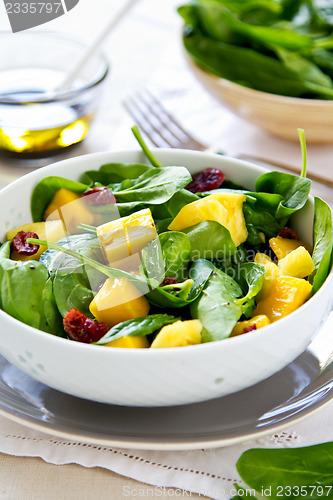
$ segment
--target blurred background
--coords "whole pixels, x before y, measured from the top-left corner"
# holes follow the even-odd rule
[[[0,156],[0,186],[4,185],[34,168],[64,158],[98,151],[137,148],[129,128],[134,124],[124,107],[124,102],[144,88],[148,88],[191,134],[207,146],[212,146],[230,156],[253,156],[275,164],[301,169],[301,151],[298,143],[279,139],[235,115],[214,99],[189,70],[183,52],[181,39],[183,22],[176,9],[185,2],[177,0],[165,0],[158,2],[151,0],[140,0],[105,41],[102,49],[110,63],[111,68],[105,86],[99,111],[87,140],[54,158],[24,164]],[[96,0],[93,4],[88,0],[80,0],[79,4],[68,13],[46,24],[29,30],[29,32],[54,31],[73,35],[90,43],[105,25],[112,14],[117,12],[121,4],[118,0]],[[325,178],[333,184],[333,144],[308,146],[308,171]],[[6,31],[11,28],[2,2],[0,8],[0,31]]]

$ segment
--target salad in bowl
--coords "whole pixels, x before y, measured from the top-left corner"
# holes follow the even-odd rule
[[[149,151],[135,127],[133,128],[144,152],[94,155],[64,161],[29,175],[2,191],[2,204],[21,194],[11,206],[21,205],[20,225],[13,223],[15,209],[11,208],[3,227],[3,244],[0,249],[1,322],[0,351],[17,366],[51,386],[78,396],[110,403],[150,406],[195,402],[234,392],[265,378],[280,369],[302,352],[328,311],[331,296],[332,216],[328,205],[322,199],[309,197],[311,181],[307,179],[304,165],[301,176],[272,172],[218,155],[184,151]],[[22,211],[30,204],[32,222],[22,220]],[[142,153],[149,162],[142,162]]]

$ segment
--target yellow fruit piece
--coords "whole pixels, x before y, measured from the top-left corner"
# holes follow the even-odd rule
[[[107,324],[111,327],[117,324],[128,320],[146,316],[149,312],[150,306],[147,300],[135,286],[126,278],[108,278],[103,285],[90,304],[89,309],[98,322],[103,322]]]
[[[158,348],[179,347],[197,344],[201,344],[201,337],[202,325],[199,320],[195,319],[196,320],[178,321],[169,325],[164,326],[157,335],[151,345],[151,348]]]
[[[226,192],[213,194],[184,206],[177,215],[168,228],[170,230],[179,231],[203,221],[210,220],[216,221],[228,229],[232,239],[237,247],[246,240],[248,235],[243,212],[243,204],[247,198],[244,194]]]
[[[147,243],[156,238],[157,234],[154,221],[150,209],[143,209],[128,216],[103,224],[97,228],[97,234],[106,259],[112,267],[131,269],[138,268],[140,263],[139,253]],[[130,257],[135,255],[136,258]]]
[[[291,252],[301,246],[308,250],[311,255],[312,249],[308,243],[301,241],[293,239],[283,238],[278,236],[270,239],[269,243],[271,247],[278,259],[278,260],[282,259]]]
[[[278,267],[271,259],[268,255],[261,253],[257,253],[254,260],[256,264],[260,264],[264,266],[266,271],[262,288],[261,289],[257,296],[257,301],[263,300],[268,294],[272,285],[274,279],[280,275],[280,271]]]
[[[269,318],[270,322],[274,322],[286,316],[300,307],[309,297],[312,289],[312,285],[307,280],[286,276],[281,276],[274,279],[270,291],[266,298],[260,302],[258,304],[252,316],[265,315]]]
[[[126,336],[107,343],[107,344],[104,345],[108,347],[129,348],[147,348],[149,347],[149,343],[146,336]]]
[[[308,276],[315,270],[315,266],[311,257],[308,251],[302,246],[301,246],[291,252],[278,262],[278,267],[282,275],[288,276],[292,276],[298,278],[304,278]]]
[[[17,233],[21,231],[30,232],[30,231],[38,235],[39,239],[48,241],[52,243],[55,243],[66,236],[63,224],[61,220],[56,220],[52,221],[33,223],[28,223],[18,227],[12,230],[7,233],[7,240],[10,241],[15,237]],[[11,251],[11,259],[16,260],[24,261],[33,260],[39,260],[40,256],[47,248],[46,246],[40,246],[38,251],[35,255],[27,256],[21,255],[15,251]]]
[[[267,316],[265,315],[258,315],[249,320],[238,322],[237,322],[232,331],[230,335],[230,337],[232,337],[240,335],[245,333],[247,333],[243,331],[247,328],[254,326],[256,330],[264,327],[270,324],[270,322]]]
[[[76,233],[80,231],[76,227],[81,223],[92,225],[94,222],[94,216],[87,205],[87,202],[84,197],[65,188],[60,188],[55,194],[52,200],[44,212],[43,220],[48,220],[61,219],[69,233]]]

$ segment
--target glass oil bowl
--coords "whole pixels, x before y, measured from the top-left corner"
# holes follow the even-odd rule
[[[0,54],[0,153],[6,153],[13,157],[22,159],[51,157],[82,141],[88,133],[99,104],[102,90],[109,68],[107,61],[100,52],[95,53],[80,71],[76,79],[67,90],[60,92],[54,91],[62,82],[78,58],[86,48],[85,43],[67,35],[57,33],[37,32],[13,33],[0,34],[1,49]]]

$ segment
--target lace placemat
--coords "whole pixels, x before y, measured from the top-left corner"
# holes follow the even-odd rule
[[[333,440],[333,428],[331,424],[333,416],[333,401],[323,407],[293,426],[280,432],[258,439],[233,446],[223,448],[186,451],[150,451],[118,449],[56,438],[28,428],[1,416],[0,421],[0,452],[17,456],[39,457],[52,464],[61,464],[76,463],[86,467],[101,467],[151,485],[180,488],[219,500],[228,500],[235,494],[234,483],[236,482],[245,487],[237,472],[236,463],[241,454],[247,449],[255,447],[275,448],[305,446]]]

